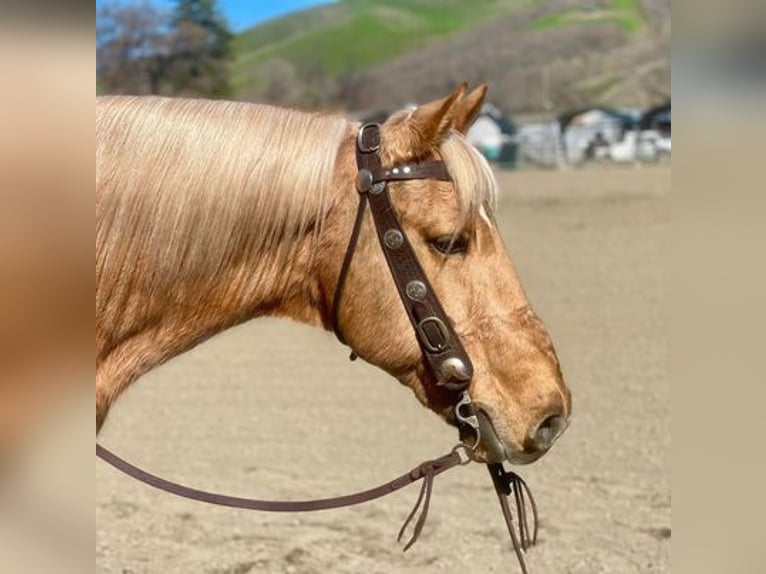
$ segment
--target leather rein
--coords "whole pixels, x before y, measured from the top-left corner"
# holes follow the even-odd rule
[[[417,541],[427,518],[434,477],[456,466],[467,464],[473,460],[473,451],[480,441],[479,425],[467,391],[473,372],[472,363],[439,300],[432,288],[393,209],[387,187],[387,182],[419,179],[452,180],[443,161],[433,160],[383,168],[379,154],[381,143],[380,124],[363,124],[357,133],[356,156],[358,169],[356,185],[360,200],[346,253],[341,267],[332,305],[332,325],[338,339],[345,344],[340,328],[338,315],[345,282],[358,240],[366,209],[369,204],[378,237],[390,271],[428,367],[437,385],[456,394],[454,413],[458,426],[472,430],[476,438],[472,447],[459,442],[448,454],[422,463],[406,473],[380,486],[344,496],[303,501],[275,501],[238,497],[195,489],[154,475],[126,461],[100,444],[96,443],[96,455],[114,468],[143,483],[174,495],[215,505],[271,512],[308,512],[356,505],[383,497],[418,481],[423,481],[416,503],[400,530],[397,540],[401,540],[407,528],[420,510],[411,535],[404,547],[405,552]],[[505,469],[502,463],[487,464],[503,514],[512,544],[523,574],[528,573],[524,557],[525,552],[537,540],[537,508],[528,486],[519,475]],[[518,522],[518,536],[514,526],[510,500],[512,494]]]

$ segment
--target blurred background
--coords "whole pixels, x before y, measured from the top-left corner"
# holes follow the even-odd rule
[[[542,517],[539,546],[527,556],[533,573],[670,573],[670,403],[666,301],[671,149],[670,0],[344,0],[336,2],[240,2],[232,0],[97,1],[96,92],[234,99],[340,113],[356,119],[382,121],[395,110],[443,97],[461,82],[489,84],[488,100],[467,138],[492,162],[500,190],[496,220],[529,297],[551,333],[574,401],[572,425],[548,456],[519,471],[535,490]],[[375,485],[451,447],[455,431],[424,410],[407,390],[384,373],[360,361],[348,363],[347,350],[328,333],[277,320],[259,319],[229,330],[141,378],[117,403],[98,440],[133,462],[191,486],[260,497],[294,499],[343,494]],[[96,562],[99,572],[243,574],[253,572],[517,572],[486,470],[477,464],[439,477],[422,540],[404,556],[394,538],[416,495],[408,490],[366,506],[324,513],[284,516],[211,508],[148,489],[103,464],[96,464]]]
[[[757,438],[763,435],[763,264],[764,160],[766,3],[755,0],[679,0],[674,2],[673,95],[681,101],[673,193],[674,299],[666,291],[670,225],[670,170],[667,162],[585,162],[595,169],[538,169],[519,152],[514,165],[529,169],[501,169],[503,232],[530,296],[551,331],[575,399],[575,421],[551,454],[521,471],[536,493],[544,522],[540,546],[527,556],[533,572],[670,572],[670,400],[666,314],[674,307],[673,527],[674,572],[763,572],[764,471]],[[340,572],[512,571],[501,522],[483,469],[470,466],[437,483],[429,522],[419,543],[403,557],[393,539],[416,494],[407,491],[383,504],[337,514],[279,517],[201,508],[143,488],[92,459],[92,270],[93,68],[98,92],[150,93],[151,89],[111,85],[106,71],[103,2],[95,7],[30,0],[0,4],[0,306],[0,572],[59,572]],[[670,2],[496,2],[422,2],[343,2],[312,8],[292,0],[264,1],[216,3],[235,45],[258,22],[268,48],[248,62],[231,47],[225,74],[200,91],[185,80],[166,81],[161,93],[240,98],[342,110],[358,117],[445,94],[453,85],[417,95],[446,65],[460,82],[481,64],[494,106],[522,130],[527,123],[554,125],[559,117],[589,106],[646,111],[669,103]],[[366,487],[443,450],[455,437],[390,379],[358,363],[350,365],[336,341],[286,325],[256,322],[205,344],[138,383],[115,409],[102,441],[138,464],[189,484],[249,495],[299,497]],[[329,22],[339,25],[363,7],[378,10],[371,17],[376,33],[397,32],[366,53],[409,73],[407,82],[364,84],[365,99],[324,101],[335,91],[306,88],[312,70],[279,52],[276,45],[300,46],[299,34],[271,19],[296,7],[330,11]],[[409,41],[450,55],[413,64],[389,50]],[[265,60],[297,90],[280,101],[266,94]],[[437,7],[472,6],[434,31],[418,13]],[[177,3],[163,0],[147,22],[168,36]],[[130,41],[123,62],[147,63],[160,53]],[[369,77],[376,65],[342,65],[346,78]],[[82,402],[70,410],[58,389],[67,395],[83,384]],[[311,16],[296,25],[308,38],[322,18]],[[329,32],[350,56],[356,49],[334,27]],[[474,46],[482,48],[483,59],[456,67]],[[307,458],[326,465],[308,477],[300,463]],[[293,365],[296,349],[311,350],[305,365]],[[646,89],[657,70],[663,90]],[[320,41],[302,52],[320,53]],[[95,498],[96,560],[93,564]],[[250,81],[253,93],[238,92]]]
[[[490,85],[489,100],[469,139],[490,158],[508,169],[528,165],[554,167],[591,162],[652,162],[667,159],[671,151],[670,40],[670,0],[379,0],[252,2],[238,0],[98,0],[97,4],[97,92],[229,98],[309,109],[329,109],[366,120],[381,120],[396,109],[441,97],[463,81]]]

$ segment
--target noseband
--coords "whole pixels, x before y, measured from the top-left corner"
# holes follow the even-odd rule
[[[453,392],[464,392],[468,387],[474,371],[471,361],[419,262],[409,241],[396,216],[387,187],[388,182],[427,179],[451,182],[451,177],[443,160],[433,160],[395,166],[387,169],[383,168],[380,156],[381,138],[380,125],[373,123],[361,125],[356,140],[356,155],[357,165],[356,188],[359,194],[359,202],[355,221],[338,278],[331,311],[333,330],[340,341],[346,343],[339,325],[339,313],[345,282],[356,248],[365,211],[368,204],[373,218],[377,235],[397,291],[417,339],[426,364],[437,385]]]

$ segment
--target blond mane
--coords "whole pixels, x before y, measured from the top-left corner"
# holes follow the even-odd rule
[[[482,208],[486,211],[485,216],[493,213],[496,209],[498,190],[496,180],[489,164],[483,155],[459,132],[452,130],[447,138],[443,141],[439,151],[451,175],[461,208],[462,224],[466,218],[481,214]]]
[[[245,103],[165,98],[109,97],[97,99],[96,124],[97,211],[96,246],[97,309],[109,300],[120,305],[137,288],[160,294],[189,281],[198,289],[204,289],[224,266],[254,264],[259,253],[288,244],[311,228],[319,233],[334,171],[336,152],[349,128],[346,119]]]
[[[242,275],[256,276],[252,284],[279,279],[273,265],[288,259],[291,242],[310,232],[319,235],[332,190],[337,152],[353,126],[342,117],[307,113],[248,103],[148,97],[114,97],[98,98],[96,116],[96,212],[96,294],[97,316],[119,318],[136,301],[147,301],[136,294],[150,294],[157,309],[181,297],[203,303],[206,291],[216,283],[222,270],[241,269]],[[486,159],[459,133],[453,130],[438,150],[452,175],[464,219],[478,213],[482,207],[491,213],[496,200],[496,183]],[[275,255],[265,264],[263,253]],[[108,305],[114,313],[104,312]]]

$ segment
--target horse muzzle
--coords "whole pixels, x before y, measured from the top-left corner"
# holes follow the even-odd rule
[[[480,462],[493,463],[499,463],[507,460],[511,464],[523,465],[533,463],[547,453],[556,440],[564,431],[568,425],[568,420],[560,416],[552,416],[545,419],[533,430],[529,434],[521,448],[502,440],[493,423],[488,411],[480,407],[475,407],[476,418],[478,425],[478,442],[474,448],[474,459]]]

